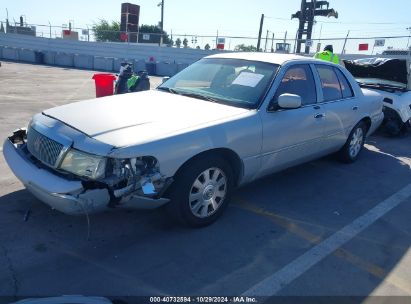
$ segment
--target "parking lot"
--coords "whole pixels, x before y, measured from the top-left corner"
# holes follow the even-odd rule
[[[224,216],[213,225],[200,229],[183,228],[172,222],[162,210],[144,211],[117,210],[91,216],[89,231],[86,218],[68,216],[52,210],[32,196],[13,175],[0,152],[0,296],[35,296],[73,294],[110,296],[165,295],[223,295],[336,296],[411,295],[411,132],[399,138],[389,138],[379,132],[367,139],[366,148],[356,163],[349,165],[339,163],[331,156],[276,174],[241,188],[235,194]],[[26,126],[31,116],[43,109],[94,97],[93,71],[88,71],[4,62],[0,68],[0,139],[5,139],[14,129]],[[160,78],[152,77],[152,87],[160,82]],[[24,220],[30,208],[30,216]]]

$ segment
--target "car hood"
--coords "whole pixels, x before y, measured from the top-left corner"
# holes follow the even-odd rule
[[[229,119],[250,111],[246,109],[234,107],[165,92],[151,90],[142,92],[111,96],[64,105],[44,111],[43,114],[60,121],[92,138],[116,147],[122,147],[162,138],[210,124]]]

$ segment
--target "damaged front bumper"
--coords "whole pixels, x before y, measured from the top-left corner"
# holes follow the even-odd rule
[[[57,174],[51,170],[38,165],[30,159],[30,156],[22,149],[23,145],[17,143],[24,132],[25,131],[21,130],[5,140],[3,147],[3,153],[7,163],[15,175],[34,196],[48,205],[52,208],[70,215],[77,215],[100,212],[114,207],[137,209],[151,209],[159,207],[167,203],[170,200],[163,198],[155,198],[131,194],[126,197],[117,200],[115,204],[112,203],[113,197],[108,188],[91,189],[87,189],[81,180],[71,180]]]

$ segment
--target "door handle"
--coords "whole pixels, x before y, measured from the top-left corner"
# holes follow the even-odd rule
[[[314,118],[319,119],[320,118],[324,118],[326,116],[325,113],[319,113],[315,114]]]
[[[353,110],[355,111],[359,109],[359,107],[357,106],[353,106],[352,109]]]

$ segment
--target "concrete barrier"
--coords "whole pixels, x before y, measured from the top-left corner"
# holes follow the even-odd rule
[[[55,56],[55,65],[59,66],[72,67],[74,66],[74,56],[73,54],[61,53],[57,52]]]
[[[134,60],[133,62],[134,72],[137,73],[140,71],[146,70],[146,64],[144,60]]]
[[[179,72],[183,70],[189,66],[191,64],[185,63],[178,63],[177,66],[177,72]]]
[[[19,54],[19,60],[25,62],[36,63],[36,53],[34,50],[26,49],[20,49],[18,50]]]
[[[4,47],[3,50],[2,55],[3,59],[12,60],[18,61],[19,59],[18,49],[17,48],[9,47]]]
[[[94,67],[94,57],[90,55],[86,55],[76,54],[74,56],[73,62],[74,60],[74,67],[78,68],[87,69],[93,69]]]
[[[178,65],[175,63],[161,62],[157,62],[156,67],[156,75],[161,76],[172,76],[176,74],[178,70]]]
[[[45,64],[50,65],[55,65],[55,60],[56,52],[46,51],[48,52],[44,52],[44,56],[43,60]]]
[[[113,71],[113,66],[114,58],[108,57],[103,57],[95,56],[94,59],[94,69],[96,70],[109,71],[109,72]]]

